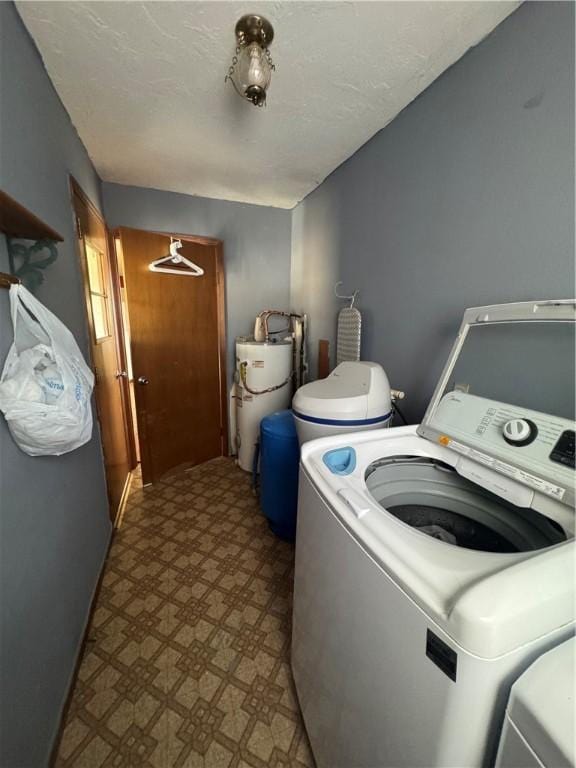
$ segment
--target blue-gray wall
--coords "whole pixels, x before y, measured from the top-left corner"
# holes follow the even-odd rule
[[[223,240],[226,292],[228,355],[228,376],[230,383],[233,369],[233,348],[235,336],[253,333],[255,315],[265,308],[288,309],[290,298],[291,229],[291,211],[280,209],[197,197],[181,194],[108,183],[103,183],[104,205],[107,223],[111,227],[124,226],[145,230],[213,237]]]
[[[19,450],[11,439],[4,420],[0,420],[0,765],[9,768],[33,768],[46,765],[56,731],[110,532],[100,444],[96,433],[89,444],[63,457],[30,458]],[[100,202],[100,183],[84,149],[45,72],[39,56],[11,3],[1,2],[0,7],[0,187],[64,235],[57,262],[46,271],[46,279],[37,296],[70,327],[86,354],[87,342],[83,301],[68,187],[68,173],[72,173],[97,206]],[[3,363],[12,338],[8,307],[8,291],[0,289],[0,359]],[[4,237],[0,236],[0,271],[9,271]]]
[[[309,196],[293,211],[292,307],[310,312],[313,358],[319,337],[334,340],[336,310],[344,304],[333,299],[333,282],[344,280],[343,290],[361,289],[358,304],[364,315],[363,357],[384,364],[393,386],[406,390],[405,410],[413,421],[421,418],[466,307],[491,303],[554,297],[569,298],[574,294],[574,3],[530,2],[523,4],[484,41],[468,53]]]

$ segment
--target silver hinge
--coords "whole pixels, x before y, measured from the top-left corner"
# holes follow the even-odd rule
[[[76,215],[76,222],[77,234],[79,239],[82,239],[83,235],[80,217]]]

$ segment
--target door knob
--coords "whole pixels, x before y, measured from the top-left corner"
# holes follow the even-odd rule
[[[149,380],[147,377],[143,376],[139,376],[137,380],[138,383],[142,385],[146,385],[149,384]]]
[[[115,375],[115,378],[119,379],[122,378],[127,378],[128,376],[127,371],[117,371]]]

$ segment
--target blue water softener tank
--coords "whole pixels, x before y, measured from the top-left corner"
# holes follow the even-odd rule
[[[281,538],[291,540],[295,539],[298,495],[299,445],[292,410],[284,410],[272,414],[262,419],[260,427],[260,500],[262,512],[268,520],[271,530]]]

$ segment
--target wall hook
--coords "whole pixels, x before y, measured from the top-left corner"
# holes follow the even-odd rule
[[[350,301],[350,308],[353,308],[356,299],[359,292],[359,288],[355,290],[352,295],[341,295],[338,291],[338,287],[342,285],[344,281],[339,281],[335,284],[334,291],[335,295],[338,299]]]

